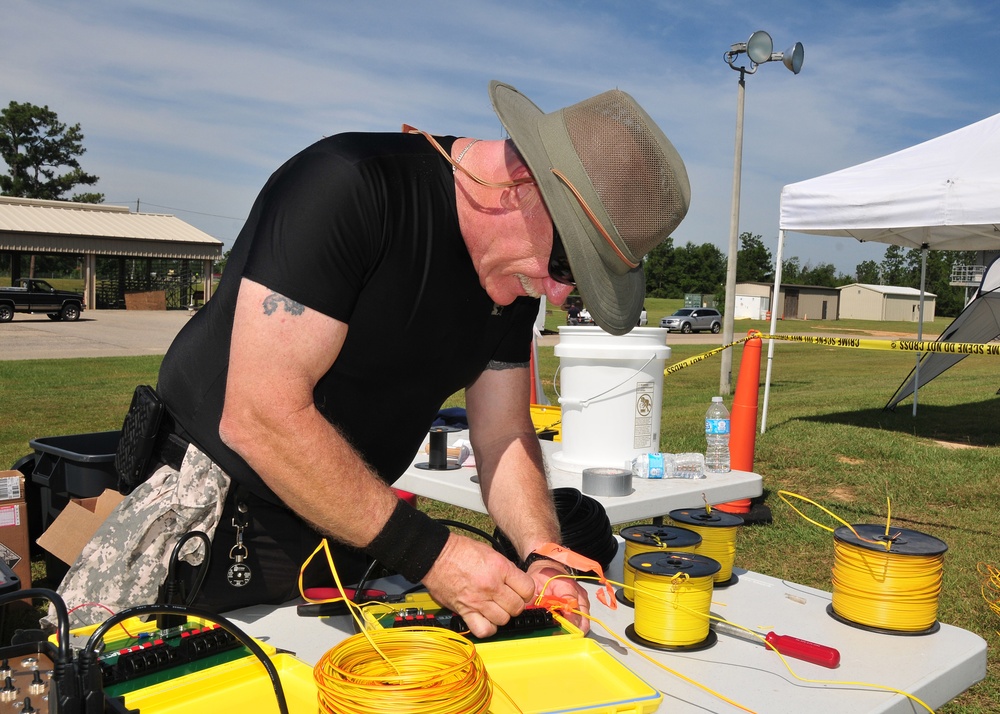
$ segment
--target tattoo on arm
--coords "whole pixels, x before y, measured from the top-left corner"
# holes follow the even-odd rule
[[[523,368],[529,367],[529,362],[518,363],[514,363],[495,360],[490,360],[485,368],[488,370],[499,370]]]
[[[265,315],[273,315],[280,305],[283,305],[285,312],[294,315],[301,315],[304,311],[304,305],[288,298],[277,293],[272,293],[264,299],[262,305]]]

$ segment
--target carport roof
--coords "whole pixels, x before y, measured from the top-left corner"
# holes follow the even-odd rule
[[[69,252],[144,257],[196,259],[214,259],[220,256],[223,242],[171,215],[161,214],[131,213],[128,208],[108,205],[18,198],[0,196],[0,250],[65,253]]]

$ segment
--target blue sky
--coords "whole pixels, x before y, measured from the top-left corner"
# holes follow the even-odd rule
[[[537,0],[530,2],[479,0],[286,0],[280,3],[255,0],[86,0],[3,0],[0,100],[47,105],[66,123],[80,123],[85,137],[84,169],[102,178],[96,188],[108,201],[179,217],[231,245],[261,185],[286,158],[323,136],[343,131],[397,131],[403,121],[437,133],[500,139],[503,130],[490,107],[486,87],[491,78],[512,84],[549,112],[614,87],[630,92],[660,125],[684,158],[692,183],[692,210],[674,234],[675,244],[712,242],[725,251],[728,243],[738,77],[723,61],[725,50],[760,28],[771,34],[777,52],[799,41],[805,46],[805,64],[799,76],[772,62],[747,75],[740,230],[760,234],[773,254],[777,247],[779,196],[783,186],[888,154],[1000,112],[1000,78],[993,62],[1000,43],[1000,4],[990,0],[883,0],[736,3],[719,0]],[[789,234],[784,254],[809,264],[832,263],[849,274],[862,259],[881,260],[886,246],[847,239]]]

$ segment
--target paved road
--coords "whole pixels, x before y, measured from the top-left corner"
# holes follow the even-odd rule
[[[12,322],[0,324],[0,361],[45,358],[74,358],[164,354],[176,334],[190,318],[191,313],[184,310],[154,311],[87,310],[77,322],[51,321],[44,315],[16,314]],[[721,336],[709,333],[685,335],[670,332],[667,336],[667,345],[688,344],[721,345]],[[543,335],[539,344],[551,346],[558,343],[558,335]]]
[[[190,314],[185,310],[155,311],[87,310],[77,322],[52,321],[44,315],[15,314],[12,322],[0,324],[0,360],[97,357],[143,355],[163,355],[177,333],[190,318]]]

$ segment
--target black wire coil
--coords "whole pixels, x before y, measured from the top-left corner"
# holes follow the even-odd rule
[[[618,543],[613,534],[611,524],[601,503],[574,488],[565,487],[553,489],[552,494],[560,525],[561,535],[561,545],[600,564],[604,571],[608,568],[617,553]],[[513,562],[524,565],[510,541],[498,527],[494,530],[495,548]]]

